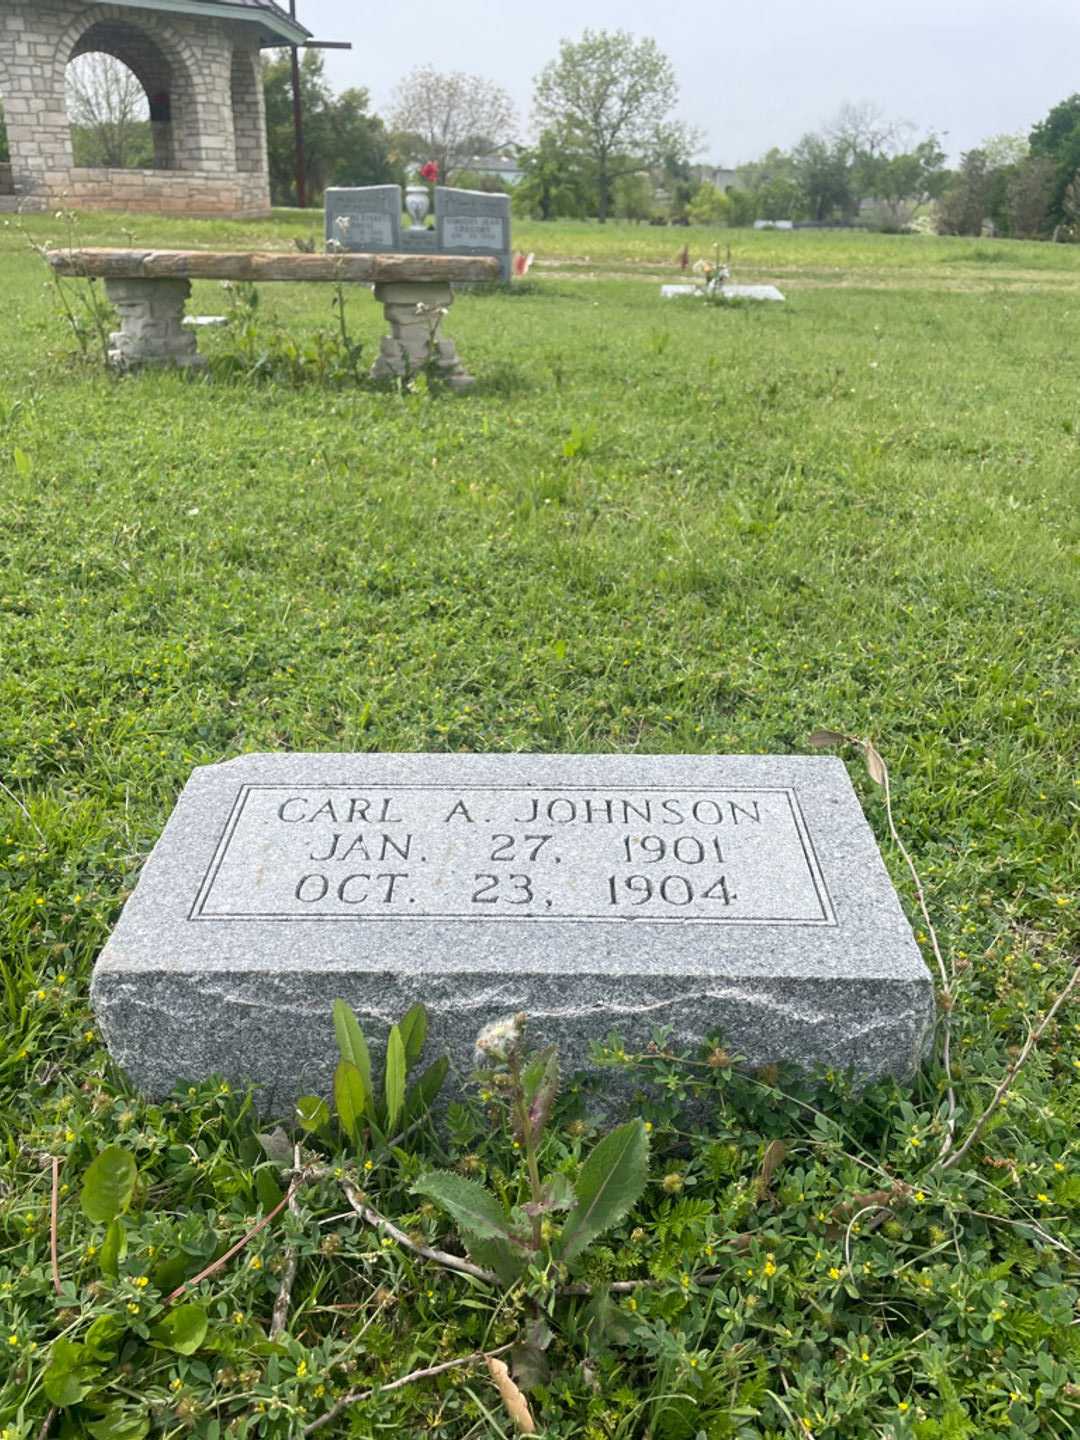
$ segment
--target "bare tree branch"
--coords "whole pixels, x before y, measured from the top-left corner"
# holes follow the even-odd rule
[[[429,66],[416,68],[399,83],[392,100],[389,120],[393,129],[412,139],[410,160],[417,161],[434,160],[439,166],[441,180],[445,183],[480,151],[500,150],[514,141],[518,119],[508,92],[485,77],[458,72],[442,73]]]
[[[75,133],[76,148],[83,151],[76,161],[107,168],[129,168],[142,162],[153,163],[147,158],[149,109],[148,99],[142,83],[128,67],[113,56],[102,52],[91,52],[77,58],[68,66],[66,74],[66,94],[68,114]]]

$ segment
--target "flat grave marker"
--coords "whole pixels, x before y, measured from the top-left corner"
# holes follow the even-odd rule
[[[586,1066],[590,1043],[615,1031],[642,1047],[659,1026],[671,1026],[674,1045],[691,1046],[716,1033],[751,1065],[788,1060],[807,1066],[853,1067],[860,1076],[911,1075],[925,1051],[934,1017],[933,987],[843,766],[833,757],[283,754],[250,756],[194,771],[97,965],[91,993],[114,1057],[141,1088],[159,1096],[179,1081],[214,1074],[260,1085],[264,1107],[286,1110],[299,1093],[327,1091],[334,1055],[331,1004],[340,995],[355,1008],[366,1031],[379,1036],[417,999],[429,1007],[431,1053],[448,1053],[458,1082],[468,1073],[474,1036],[490,1020],[524,1009],[534,1041],[559,1044],[567,1071]]]

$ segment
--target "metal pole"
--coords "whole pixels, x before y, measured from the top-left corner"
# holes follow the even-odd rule
[[[307,208],[307,192],[301,76],[298,46],[291,46],[291,63],[295,149],[295,166],[297,201],[300,208]],[[296,20],[296,0],[290,0],[290,18]]]

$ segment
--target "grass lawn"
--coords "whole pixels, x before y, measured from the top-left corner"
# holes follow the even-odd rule
[[[335,326],[329,286],[264,287],[252,354],[274,333],[296,339],[300,358],[263,376],[241,373],[236,340],[216,332],[203,341],[212,373],[111,378],[77,355],[45,269],[16,228],[0,230],[0,1349],[0,1437],[301,1436],[342,1396],[513,1341],[549,1315],[551,1339],[529,1398],[542,1435],[578,1440],[869,1440],[1080,1435],[1080,1005],[1065,1004],[963,1161],[940,1166],[948,1085],[936,1060],[910,1092],[740,1074],[727,1064],[628,1056],[652,1131],[651,1183],[629,1218],[590,1249],[571,1276],[592,1298],[559,1296],[560,1275],[534,1274],[509,1294],[426,1261],[350,1214],[335,1166],[412,1237],[462,1253],[446,1213],[409,1190],[422,1170],[446,1165],[520,1198],[523,1164],[506,1131],[462,1106],[368,1168],[334,1126],[304,1139],[330,1170],[176,1308],[165,1297],[243,1237],[283,1193],[245,1101],[208,1082],[149,1106],[110,1067],[86,999],[92,965],[192,766],[257,749],[799,752],[817,725],[873,737],[890,764],[897,824],[918,865],[958,994],[950,1025],[961,1141],[1076,964],[1080,817],[1080,250],[1063,246],[814,232],[729,234],[738,279],[777,279],[787,304],[725,309],[658,298],[680,248],[711,254],[709,232],[572,224],[516,228],[538,267],[517,292],[461,296],[446,323],[478,385],[470,395],[356,387],[319,368]],[[317,1435],[510,1436],[513,1426],[484,1367],[469,1363],[343,1407]],[[276,248],[317,230],[317,217],[285,211],[258,225],[84,217],[75,243]],[[140,1175],[126,1215],[111,1231],[79,1207],[83,1176],[103,1146],[129,1151]],[[571,1177],[597,1138],[586,1097],[570,1089],[543,1160]],[[888,839],[880,792],[852,753],[852,773],[920,941],[927,942],[910,876]],[[370,359],[381,335],[381,311],[358,290],[348,320]],[[52,1156],[59,1157],[57,1293],[50,1263]],[[287,1329],[270,1342],[272,1309],[294,1257]],[[30,236],[67,243],[61,221],[31,218]],[[220,312],[220,287],[198,284],[194,309]],[[607,1295],[608,1280],[649,1282]]]

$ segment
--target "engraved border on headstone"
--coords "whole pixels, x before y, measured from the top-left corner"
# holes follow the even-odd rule
[[[362,253],[397,252],[401,250],[402,216],[402,200],[400,187],[395,184],[364,187],[330,187],[325,194],[326,241],[341,245],[346,251]]]
[[[623,893],[621,881],[643,872],[653,899],[651,867],[666,857],[667,867],[655,875],[661,900],[668,884],[673,914],[650,909],[649,924],[837,926],[835,911],[794,789],[785,788],[615,786],[599,797],[596,787],[481,786],[440,784],[411,786],[368,780],[362,785],[337,784],[312,787],[243,784],[189,913],[189,919],[314,923],[466,920],[470,923],[633,922],[644,899]],[[556,863],[568,866],[558,877],[591,880],[584,910],[547,896],[538,910],[483,913],[467,903],[477,867],[491,866],[489,835],[524,825],[551,827],[543,839],[557,839]],[[415,895],[408,902],[425,908],[380,913],[365,909],[316,910],[299,892],[304,879],[323,878],[311,865],[338,862],[359,846],[364,854],[353,864],[418,863],[438,874],[443,888],[430,903]],[[348,800],[364,790],[396,798],[410,829],[406,848],[383,833],[382,856],[373,860],[364,841],[363,823],[346,818]],[[770,896],[750,898],[756,859],[745,840],[762,821],[761,806],[766,806],[761,844],[781,851],[787,890],[800,892],[778,913],[771,913]],[[319,832],[291,831],[307,817],[282,822],[283,810],[293,805],[331,811],[333,843],[323,859],[298,853]],[[500,811],[477,829],[450,830],[438,821],[459,795],[477,809]],[[292,876],[284,889],[265,899],[266,871],[275,861]],[[224,874],[234,897],[253,896],[247,907],[212,905]],[[535,800],[535,818],[516,817],[511,811],[528,807],[528,796]],[[626,831],[645,829],[651,847]],[[296,883],[290,908],[276,908]],[[281,842],[284,835],[305,842],[287,849]],[[608,831],[592,830],[594,811]],[[352,895],[339,901],[346,907],[363,903]],[[739,813],[749,822],[736,838]],[[741,895],[726,881],[737,874]],[[354,877],[339,870],[336,882]],[[340,816],[334,807],[335,793],[340,795]]]

